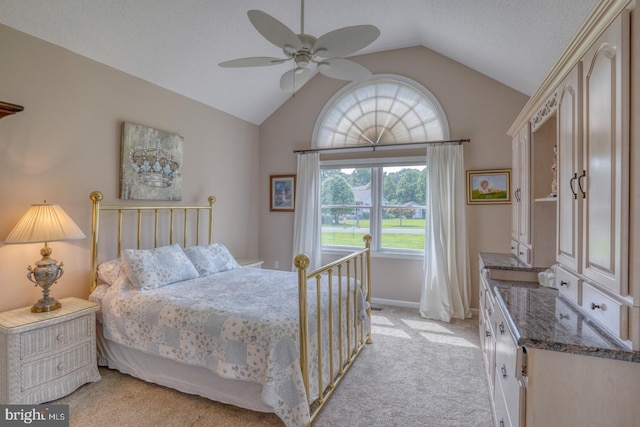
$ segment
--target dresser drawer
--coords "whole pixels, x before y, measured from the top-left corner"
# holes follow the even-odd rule
[[[67,375],[71,372],[88,365],[95,363],[93,349],[94,341],[87,341],[78,346],[51,356],[21,365],[21,386],[23,391]]]
[[[20,335],[20,358],[24,359],[64,347],[77,342],[90,336],[94,325],[92,316],[87,315],[62,323],[46,328],[25,332]]]
[[[559,267],[556,270],[556,281],[555,286],[560,292],[564,296],[569,300],[577,305],[581,305],[581,299],[580,286],[581,282],[578,277],[563,269]]]
[[[628,339],[628,314],[627,307],[621,303],[614,300],[586,282],[584,282],[582,288],[582,302],[581,307],[589,316],[622,340]]]

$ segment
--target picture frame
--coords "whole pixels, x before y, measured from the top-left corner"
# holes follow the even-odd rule
[[[120,177],[120,199],[182,201],[182,171],[184,138],[179,135],[129,122],[123,122],[122,127]]]
[[[296,175],[270,175],[270,211],[275,212],[293,212],[295,207],[295,195]]]
[[[467,170],[467,204],[506,204],[511,203],[511,169],[491,169],[487,170]]]

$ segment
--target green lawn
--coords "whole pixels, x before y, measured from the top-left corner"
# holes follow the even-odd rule
[[[382,223],[383,232],[381,245],[386,248],[411,249],[424,249],[424,234],[406,234],[394,233],[390,230],[385,233],[384,229],[424,229],[425,225],[425,219],[403,219],[400,227],[400,219],[384,219]],[[349,221],[345,224],[332,225],[324,224],[323,229],[331,228],[338,229],[342,229],[345,231],[323,231],[322,236],[322,241],[324,245],[350,246],[361,247],[364,243],[362,239],[363,233],[353,230],[356,224],[355,220]],[[369,228],[369,220],[360,220],[359,224],[360,228]]]

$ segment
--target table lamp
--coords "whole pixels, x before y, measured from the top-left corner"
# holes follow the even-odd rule
[[[28,266],[27,279],[43,289],[43,298],[38,300],[31,309],[32,312],[47,312],[59,309],[62,303],[49,296],[49,289],[63,274],[63,262],[58,263],[50,257],[52,251],[47,242],[74,240],[85,238],[84,234],[64,210],[58,204],[49,204],[45,203],[32,205],[5,239],[5,244],[22,244],[44,242],[44,246],[40,252],[42,259],[36,262],[34,267]]]

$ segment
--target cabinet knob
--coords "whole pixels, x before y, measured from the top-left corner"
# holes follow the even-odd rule
[[[61,362],[55,367],[59,370],[63,370],[65,366],[63,362]]]
[[[504,419],[501,419],[499,423],[500,427],[505,427],[505,424]]]
[[[499,328],[501,335],[504,335],[505,330],[503,322],[502,321],[499,325]]]
[[[507,374],[506,365],[503,364],[501,368],[502,375],[505,380],[507,378]]]
[[[62,341],[64,338],[64,334],[60,333],[62,334],[58,334],[56,337],[57,341]]]
[[[565,281],[561,280],[560,282],[560,286],[568,286],[568,283]]]
[[[490,337],[491,336],[491,332],[487,330],[485,330],[485,335],[486,337]]]

